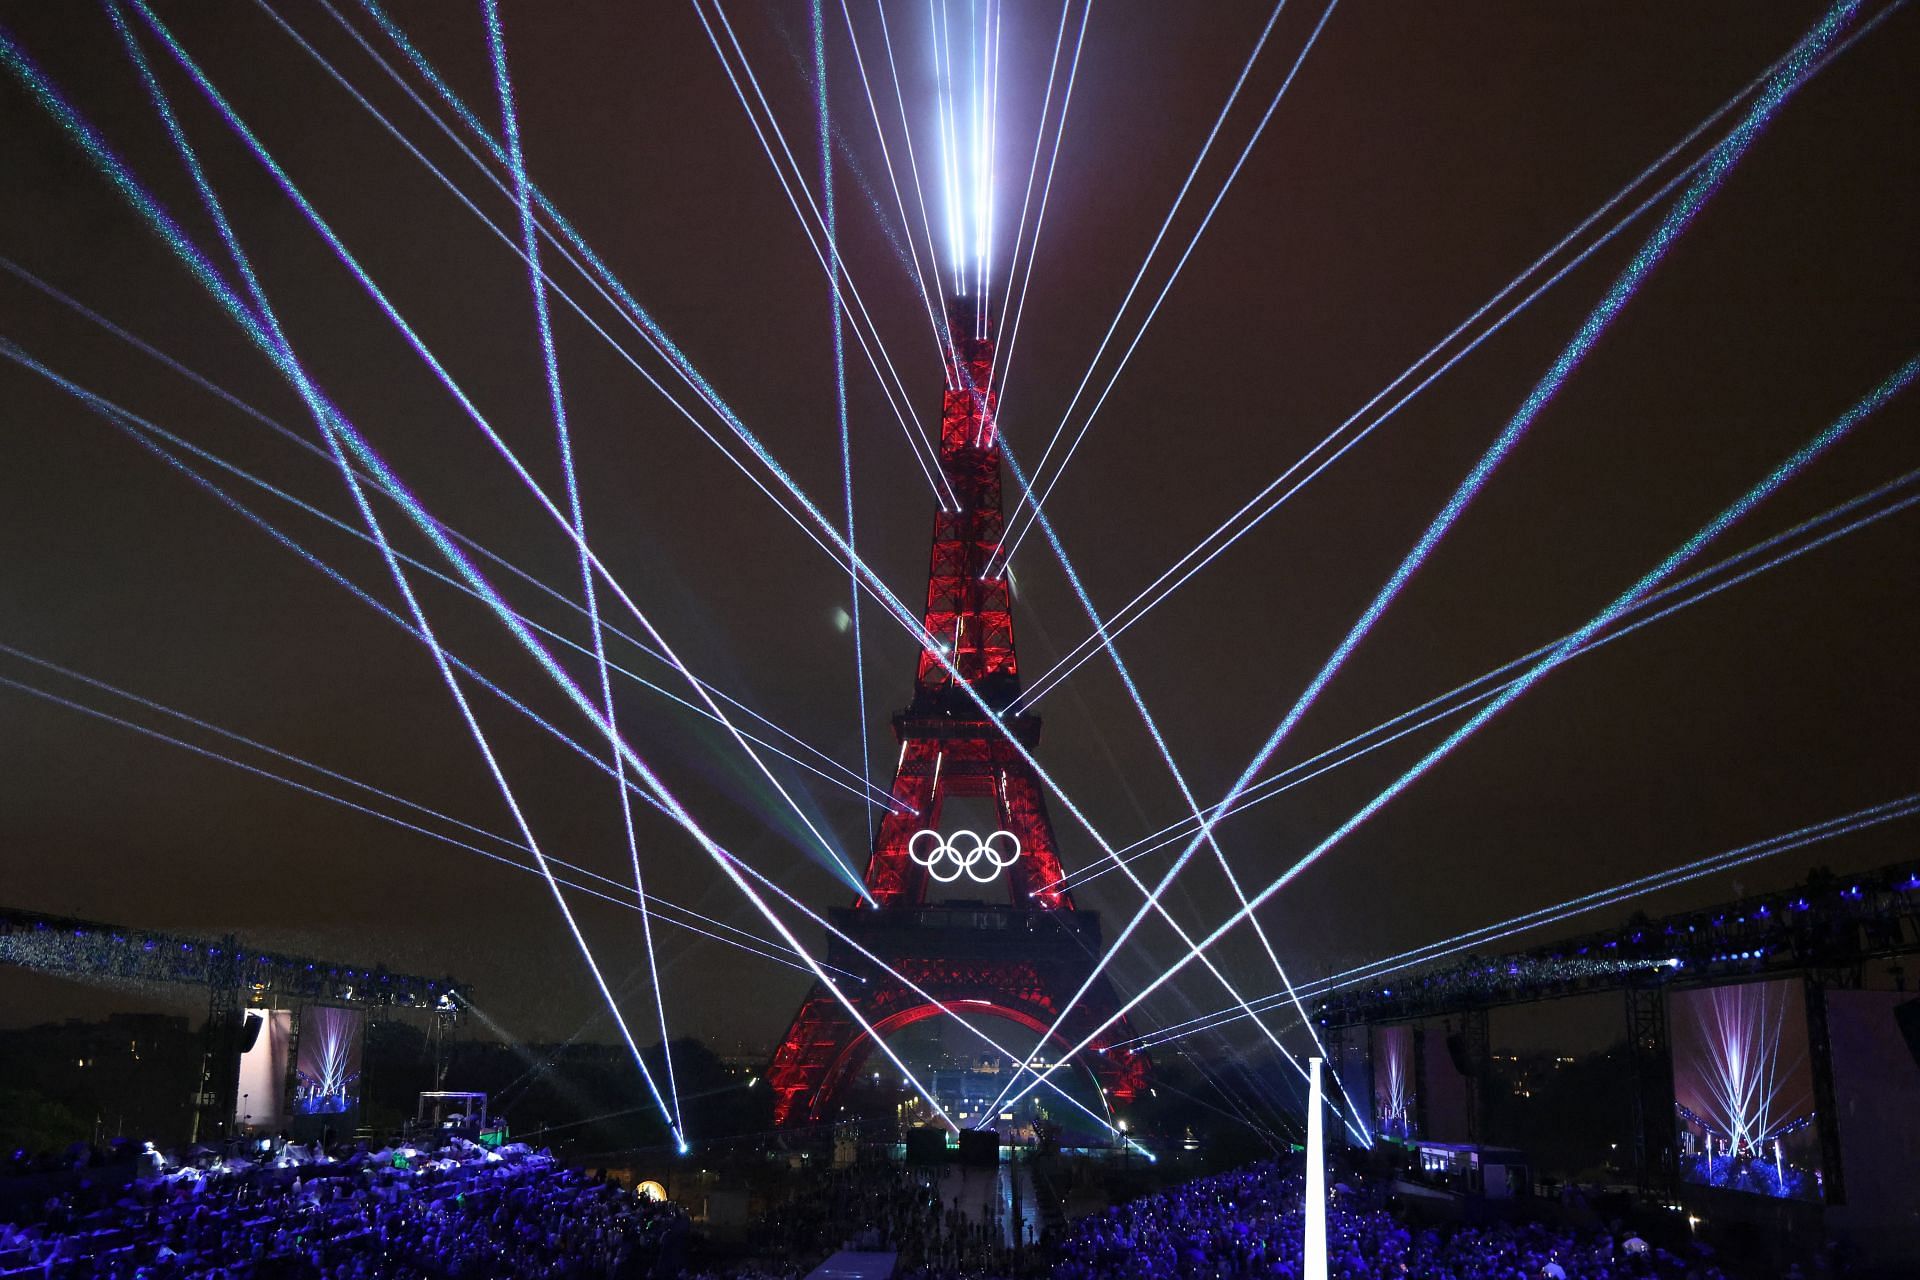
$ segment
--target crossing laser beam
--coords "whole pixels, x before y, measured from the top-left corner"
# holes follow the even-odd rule
[[[562,287],[543,268],[541,273],[547,287],[562,300],[680,413],[758,488],[813,541],[831,557],[837,554],[812,529],[768,488],[766,482],[749,468],[723,444],[701,420],[648,370]],[[423,153],[382,113],[316,49],[263,0],[256,0],[270,17],[392,136],[425,167],[474,215],[517,254],[524,256],[519,245],[483,211],[479,209],[449,177]],[[557,252],[579,270],[591,286],[633,326],[656,352],[669,361],[692,389],[705,400],[711,388],[695,378],[690,367],[682,368],[675,360],[684,358],[650,327],[652,320],[632,304],[630,298],[617,301],[597,273],[602,269],[599,265],[584,262],[573,244],[542,225],[539,230]],[[508,189],[491,170],[461,142],[392,69],[339,14],[322,0],[323,4],[374,59],[423,110],[481,170],[483,174],[504,192]],[[665,662],[666,658],[608,624],[602,625]],[[710,691],[760,719],[766,719],[732,698],[710,687]],[[456,539],[494,560],[498,558],[471,543],[461,535],[455,534]],[[549,217],[567,233],[572,231],[545,205]],[[540,589],[551,595],[556,594],[543,583],[531,579]],[[524,572],[502,562],[503,566],[524,577]],[[490,142],[490,137],[475,123],[474,127]],[[770,726],[790,737],[786,730],[768,722]],[[889,796],[883,800],[892,808],[895,802]],[[846,769],[828,757],[824,757],[836,767]],[[564,597],[559,597],[571,607],[579,608]],[[539,196],[538,187],[531,187],[533,194]],[[811,750],[817,750],[808,744],[799,743]],[[724,407],[709,405],[719,411]],[[262,415],[249,409],[257,418]]]
[[[1043,509],[1036,507],[1034,512],[1061,567],[1090,622],[1104,637],[1104,646],[1144,726],[1196,820],[1204,821],[1199,802],[1190,788],[1131,673],[1106,631],[1101,617]],[[1291,1065],[1305,1077],[1310,1074],[1221,973],[1208,962],[1208,967]],[[1058,1032],[1066,1014],[1092,985],[1125,940],[1124,932],[1070,999],[1038,1045],[1042,1048]],[[1209,833],[1208,839],[1222,872],[1244,906],[1247,897],[1222,849]],[[1264,929],[1255,918],[1254,929],[1284,987],[1291,991],[1292,985]],[[1149,889],[1132,871],[1125,860],[1110,852],[1110,861],[1144,895],[1152,896]],[[1159,913],[1185,943],[1192,944],[1186,930],[1156,901]],[[1326,1056],[1317,1031],[1301,1006],[1299,1013],[1322,1057]],[[1002,453],[1017,480],[1023,479],[1011,449],[1002,440]],[[983,1113],[988,1120],[999,1112],[999,1095]],[[1370,1135],[1360,1128],[1353,1129],[1363,1146],[1371,1146]],[[1019,1076],[1016,1071],[1001,1091],[1001,1097]]]
[[[513,636],[589,719],[598,722],[597,710],[533,636],[516,625],[488,581],[462,555],[346,417],[314,388],[174,221],[140,185],[99,134],[30,59],[9,30],[0,27],[0,59],[79,146],[262,351],[314,404],[317,419],[338,459],[347,447],[401,502],[410,519],[471,584],[479,588]],[[820,982],[870,1035],[865,1019],[746,882],[719,856],[720,850],[631,748],[622,743],[622,755],[671,813],[804,960]],[[342,469],[367,518],[371,515],[350,464]],[[896,1060],[904,1076],[923,1097],[931,1097],[907,1068]],[[388,556],[398,583],[404,584],[405,576]],[[149,26],[164,31],[143,7]],[[184,51],[168,41],[186,66]],[[458,684],[446,677],[459,702]]]
[[[999,320],[994,333],[1007,335],[1004,346],[996,343],[989,367],[988,386],[1004,403],[1004,391],[1020,328],[1060,150],[1093,0],[1083,6],[1082,17],[1065,83],[1032,238],[1022,273],[1019,253],[1024,244],[1028,207],[1032,198],[1061,49],[1072,1],[1065,0],[1035,135],[1034,153],[1017,226],[1016,240],[1009,261],[1008,287],[1003,293]],[[1020,277],[1017,300],[1014,291],[1014,276]]]
[[[1092,378],[1095,369],[1117,330],[1125,312],[1201,168],[1285,6],[1287,0],[1279,0],[1267,20],[1177,193],[1102,338],[1086,371],[1071,396],[1060,426],[1055,430],[1034,466],[1035,479],[1043,473],[1067,421]],[[1008,523],[1021,515],[1026,491],[1023,485]],[[1081,26],[1084,38],[1085,15],[1092,9],[1090,0]],[[1067,9],[1063,5],[1062,26],[1063,31]]]
[[[598,293],[719,419],[780,484],[798,499],[810,518],[818,515],[779,464],[700,370],[536,184],[531,191],[549,225],[541,230]],[[568,301],[613,349],[831,558],[840,558],[827,539],[784,502],[714,434],[712,429],[568,297]],[[374,0],[361,0],[362,7],[453,113],[496,159],[505,164],[504,147]],[[444,133],[492,180],[499,181],[486,166],[421,99],[387,61],[328,0],[321,0],[322,6]],[[388,128],[417,158],[435,168],[389,124]],[[336,72],[332,74],[370,111],[375,110]],[[323,58],[295,33],[294,38],[331,71]]]
[[[784,134],[720,0],[708,0],[727,35],[734,56],[761,109],[757,116],[700,0],[693,0],[693,6],[793,210],[811,249],[834,287],[838,314],[844,313],[874,372],[937,502],[957,506],[958,500],[940,467],[934,447],[914,422],[911,399],[844,260],[833,253],[824,213],[803,176],[803,171]],[[767,138],[769,130],[787,162],[784,169]],[[799,205],[803,196],[812,222]],[[855,308],[867,328],[855,320]],[[853,307],[844,304],[850,297]]]
[[[1830,44],[1858,8],[1859,0],[1839,0],[1798,45],[1732,136],[1720,147],[1628,265],[1437,514],[1416,543],[1280,721],[1212,813],[1162,877],[1154,892],[1116,939],[1113,948],[1125,940],[1211,832],[1219,814],[1229,811],[1452,527],[1557,392],[1561,389],[1751,144],[1759,132],[1802,80],[1813,59]],[[1530,672],[1468,723],[1476,726],[1539,677]],[[1234,918],[1251,914],[1251,901]]]
[[[954,686],[964,691],[986,718],[997,726],[1010,745],[1033,770],[1038,778],[1104,850],[1112,847],[1080,807],[1063,790],[1016,735],[1009,733],[1001,717],[959,673],[936,639],[926,634],[921,618],[898,599],[845,542],[832,523],[806,495],[731,409],[715,395],[712,402],[741,441],[749,446],[812,519],[822,535],[834,542],[857,567],[869,591],[914,638],[923,650],[933,654],[954,681]],[[429,76],[450,104],[457,102],[429,66],[380,13],[376,0],[362,0],[363,7],[381,19],[389,34],[423,72]],[[569,229],[569,237],[623,299],[631,298],[597,259]],[[470,127],[484,134],[467,110],[456,108]]]
[[[415,639],[425,642],[413,624],[366,592],[332,566],[221,489],[143,432],[151,432],[178,445],[182,443],[126,410],[74,384],[27,355],[9,340],[0,336],[0,353],[54,382],[233,511]],[[20,659],[308,769],[527,853],[526,845],[465,822],[157,702],[0,643],[0,651]],[[617,779],[615,770],[450,650],[448,660],[468,679],[489,692],[598,769]],[[407,822],[223,756],[213,757],[368,814],[496,860],[498,855]],[[652,905],[682,912],[716,928],[729,930],[764,946],[779,947],[777,943],[667,900],[648,895]],[[549,858],[555,865],[619,889],[621,882],[557,858]],[[201,749],[180,739],[165,739],[205,755]],[[644,801],[658,807],[658,802],[646,792],[636,792]],[[539,869],[504,860],[535,875]],[[627,900],[610,897],[606,900],[629,906]],[[145,732],[145,728],[127,721],[127,726]]]
[[[582,552],[577,559],[593,647],[593,654],[614,767],[619,770],[617,716],[592,566],[585,554],[586,538],[584,514],[545,283],[540,264],[540,250],[512,82],[507,63],[503,28],[497,0],[484,0],[483,13],[502,117],[502,133],[509,154],[537,328],[574,535]],[[622,772],[616,791],[641,917],[643,944],[653,988],[662,1046],[670,1043],[661,983],[629,795]],[[677,1131],[685,1128],[670,1053],[663,1053],[668,1093],[673,1101],[673,1123]]]
[[[306,221],[400,334],[582,555],[587,557],[618,599],[692,687],[819,844],[821,849],[858,893],[867,894],[864,884],[848,865],[834,841],[827,837],[716,703],[572,525],[489,422],[289,176],[191,58],[141,0],[134,0],[148,23],[207,98]],[[498,604],[501,618],[531,656],[571,690],[572,685],[536,638],[511,620],[512,614],[484,579],[468,579],[483,592],[490,607]],[[455,557],[463,577],[468,577],[472,566],[442,537],[429,533],[442,553]],[[411,518],[417,508],[421,519],[431,520],[416,503],[402,503]],[[601,719],[587,700],[578,703],[595,720]]]
[[[1920,503],[1920,495],[1912,495],[1863,515],[1717,582],[1710,581],[1727,570],[1873,502],[1912,486],[1920,477],[1917,469],[1687,576],[1651,596],[1632,612],[1637,615],[1671,600],[1661,608],[1598,637],[1571,656],[1582,656],[1859,530]],[[1241,812],[1388,745],[1496,694],[1505,684],[1480,688],[1552,650],[1556,639],[1286,768],[1251,788],[1230,811],[1216,813],[1216,819]],[[1179,834],[1192,820],[1184,818],[1119,851],[1131,862],[1179,843]],[[1049,888],[1071,888],[1101,877],[1112,868],[1096,865],[1062,878]],[[1705,582],[1711,583],[1685,599],[1673,600]],[[1319,768],[1310,768],[1329,757],[1339,757]],[[1403,724],[1397,732],[1378,737]]]
[[[843,484],[847,542],[850,548],[857,546],[853,478],[842,321],[843,302],[840,293],[841,264],[835,200],[831,119],[829,112],[824,15],[821,0],[813,0],[810,9],[812,45],[817,96],[823,216],[822,221],[832,268],[830,272],[830,303],[836,414]],[[860,603],[861,595],[858,573],[849,560],[850,630],[853,638],[858,739],[861,745],[863,775],[871,786],[871,766]],[[873,845],[874,827],[870,810],[866,811],[868,847]]]
[[[0,685],[178,748],[536,877],[538,867],[238,758],[11,678],[0,677]],[[2,643],[0,652],[291,763],[335,781],[502,844],[521,853],[530,852],[524,844],[190,714]],[[809,972],[795,957],[779,954],[780,944],[650,893],[646,905],[664,922],[800,972]],[[633,912],[639,908],[621,881],[551,855],[548,861],[579,879],[560,879],[565,887]]]
[[[1176,974],[1411,785],[1596,634],[1604,630],[1728,528],[1740,520],[1920,376],[1920,355],[1908,359],[1895,372],[1721,513],[1514,682],[1320,842],[1202,940],[1201,944],[1153,979],[1098,1026],[1072,1052],[1077,1053]],[[1841,0],[1809,37],[1809,41],[1827,38],[1851,5]],[[1015,1102],[1033,1087],[1030,1083],[1014,1096]]]
[[[391,574],[497,786],[538,865],[564,921],[643,1078],[680,1146],[687,1142],[676,1115],[653,1078],[569,904],[442,649],[399,561],[395,558],[359,478],[348,461],[337,431],[345,420],[314,386],[285,334],[248,257],[123,12],[120,0],[108,0],[108,11],[189,175],[252,301],[251,328],[290,377],[325,438],[364,522],[375,538]],[[130,0],[152,33],[164,43],[232,125],[239,122],[143,0]],[[235,295],[231,301],[243,312],[248,305]],[[285,177],[273,166],[276,178]]]
[[[189,454],[248,483],[346,535],[373,545],[371,537],[362,529],[300,499],[259,476],[151,421],[81,388],[0,341],[0,352],[46,377],[85,402],[102,408],[103,416],[116,425],[152,436],[175,450]],[[609,669],[698,715],[713,718],[700,704],[685,698],[610,660]],[[409,567],[477,600],[481,598],[464,581],[396,548],[396,556]],[[766,739],[748,734],[755,743],[858,797],[862,793],[835,776]],[[554,642],[589,658],[593,654],[585,646],[524,613],[515,613],[520,622]],[[553,589],[443,525],[449,536],[552,595]],[[747,711],[796,743],[813,751],[823,760],[845,770],[836,761],[714,688],[712,692]],[[644,643],[608,628],[651,655],[653,651]],[[282,433],[288,429],[263,416],[261,420]],[[303,447],[319,448],[302,439],[295,439]],[[203,384],[218,392],[222,390],[213,384]],[[572,605],[570,597],[555,597]]]
[[[1658,189],[1400,397],[1222,543],[1206,549],[1289,480],[1501,302],[1767,82],[1793,54],[1791,50],[1762,71],[1523,270],[1361,406],[1153,580],[1107,620],[1114,635],[1121,634],[1279,508],[1345,454],[1567,276],[1708,162],[1711,148],[1667,180]],[[1010,705],[1024,711],[1098,652],[1098,637],[1090,632],[1036,679]],[[1808,69],[1808,77],[1819,73],[1908,1],[1894,0],[1821,57]],[[1188,569],[1189,562],[1205,553],[1204,557]]]
[[[913,277],[933,333],[936,349],[944,367],[953,356],[950,339],[933,302],[933,290],[929,289],[926,271],[922,268],[919,250],[893,161],[892,154],[865,62],[861,44],[847,0],[839,0],[855,64],[870,111],[891,190],[899,213]],[[917,195],[919,181],[909,133],[905,139]],[[928,247],[937,285],[938,259],[932,255],[930,228],[928,223]],[[926,219],[924,200],[921,196],[921,218]],[[901,97],[902,119],[905,125],[904,101]],[[890,64],[893,56],[889,39],[888,52]],[[821,97],[825,96],[824,79],[821,80]],[[884,31],[884,10],[880,14]]]
[[[999,711],[988,705],[960,675],[934,639],[926,633],[919,615],[904,604],[846,543],[833,524],[706,379],[544,193],[536,185],[532,189],[542,211],[606,297],[617,302],[625,319],[649,335],[649,340],[754,455],[812,521],[811,537],[823,538],[858,567],[866,591],[912,636],[917,646],[932,653],[987,719],[994,723],[1046,787],[1102,847],[1111,847],[1089,818],[1018,739],[1008,731]],[[505,151],[374,0],[360,0],[363,8],[469,129],[504,164]],[[372,50],[326,1],[321,2],[371,55]],[[596,567],[617,595],[619,585],[596,560]],[[503,610],[503,606],[487,592],[480,593],[492,609]],[[543,659],[542,665],[566,687],[564,673],[556,673]],[[565,529],[565,523],[548,501],[543,503]],[[217,297],[221,295],[215,285],[206,285]]]
[[[1589,913],[1816,844],[1920,814],[1920,792],[1906,796],[1624,882],[1368,962],[1301,985],[1301,992],[1310,997],[1372,983],[1490,943],[1552,926]],[[1130,1047],[1148,1048],[1239,1021],[1243,1016],[1237,1008],[1226,1007],[1120,1042]],[[1271,1007],[1289,999],[1287,992],[1274,992],[1253,1001],[1258,1006]]]

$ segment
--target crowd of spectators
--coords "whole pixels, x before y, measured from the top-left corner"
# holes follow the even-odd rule
[[[435,1148],[360,1149],[339,1159],[292,1143],[252,1160],[201,1150],[182,1164],[145,1152],[133,1178],[77,1181],[0,1224],[0,1275],[70,1280],[266,1280],[276,1277],[352,1280],[659,1278],[685,1276],[690,1226],[682,1211],[557,1164],[549,1153],[517,1145],[494,1150],[445,1135]],[[1292,1280],[1302,1273],[1302,1177],[1271,1162],[1181,1184],[1082,1219],[1061,1235],[1032,1238],[1017,1200],[1008,1206],[991,1171],[972,1181],[932,1169],[866,1162],[817,1173],[803,1193],[768,1210],[751,1231],[751,1262],[721,1273],[735,1280],[794,1280],[839,1248],[893,1251],[901,1280]],[[1726,1280],[1704,1249],[1672,1254],[1626,1232],[1576,1232],[1535,1222],[1421,1228],[1402,1222],[1367,1184],[1338,1183],[1328,1205],[1329,1270],[1334,1280]]]
[[[1302,1275],[1303,1180],[1270,1162],[1190,1182],[1082,1219],[1058,1246],[1053,1280],[1276,1280]],[[1534,1223],[1412,1228],[1389,1213],[1379,1196],[1342,1183],[1330,1198],[1327,1217],[1329,1275],[1339,1280],[1726,1280],[1701,1249],[1680,1257],[1629,1233],[1577,1232]]]
[[[254,1160],[201,1150],[179,1162],[146,1152],[135,1179],[79,1179],[0,1226],[0,1275],[81,1280],[265,1280],[284,1276],[327,1280],[424,1280],[442,1277],[485,1277],[512,1280],[677,1276],[684,1259],[688,1226],[682,1211],[558,1165],[548,1153],[517,1145],[493,1150],[450,1136],[429,1150],[407,1147],[357,1151],[339,1158],[291,1143]]]

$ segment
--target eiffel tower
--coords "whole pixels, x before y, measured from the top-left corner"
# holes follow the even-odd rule
[[[1041,718],[1031,713],[1001,717],[1002,731],[961,683],[999,715],[1020,691],[1009,586],[1003,570],[989,578],[1004,527],[1000,451],[989,379],[993,358],[992,334],[966,298],[947,304],[951,360],[943,406],[939,463],[957,504],[936,514],[923,622],[941,652],[920,652],[911,704],[891,718],[899,753],[891,794],[896,804],[877,830],[864,881],[874,901],[833,911],[833,924],[922,990],[920,994],[837,937],[829,940],[827,962],[866,978],[840,986],[881,1038],[959,1003],[969,1015],[999,1015],[1043,1034],[1092,969],[1102,947],[1098,914],[1076,910],[1067,890],[1042,785],[1010,737],[1031,752],[1039,740]],[[831,993],[817,982],[803,1001],[768,1070],[778,1124],[799,1127],[833,1118],[840,1089],[859,1074],[872,1040]],[[1144,1085],[1150,1064],[1145,1056],[1118,1046],[1133,1035],[1123,1018],[1090,1043],[1085,1059],[1111,1105],[1125,1106]],[[1056,1037],[1064,1049],[1081,1041],[1118,1006],[1104,974],[1080,1000]],[[997,826],[993,832],[945,831],[942,810],[950,798],[991,805]],[[928,902],[929,882],[983,887],[997,879],[1004,880],[1008,903]]]

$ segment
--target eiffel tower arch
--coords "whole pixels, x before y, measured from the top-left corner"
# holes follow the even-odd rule
[[[990,719],[957,678],[999,715],[1020,692],[1009,586],[1003,570],[987,576],[1005,527],[994,397],[988,387],[993,339],[965,299],[948,305],[953,356],[943,403],[940,463],[957,504],[936,514],[923,623],[942,652],[920,652],[911,704],[891,718],[899,753],[891,794],[896,804],[877,829],[864,880],[876,906],[863,900],[832,913],[834,926],[923,991],[921,995],[838,936],[830,940],[827,961],[866,979],[840,987],[881,1038],[959,1002],[969,1014],[998,1015],[1044,1033],[1092,971],[1102,947],[1098,914],[1077,909],[1060,882],[1064,874],[1041,782],[1012,740],[1031,752],[1040,740],[1041,719],[1033,713]],[[778,1124],[795,1127],[831,1118],[842,1086],[857,1075],[873,1045],[867,1033],[817,981],[803,1001],[768,1070]],[[1133,1033],[1123,1017],[1088,1045],[1082,1064],[1098,1079],[1109,1106],[1127,1104],[1146,1085],[1148,1057],[1122,1047]],[[1119,1007],[1116,995],[1103,973],[1090,986],[1056,1036],[1060,1050],[1078,1043]],[[1003,881],[1006,903],[929,903],[930,882],[984,887]],[[993,812],[994,831],[962,831],[942,822],[950,798]]]

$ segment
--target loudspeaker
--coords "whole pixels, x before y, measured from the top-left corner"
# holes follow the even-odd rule
[[[946,1136],[944,1130],[929,1128],[917,1128],[908,1131],[906,1137],[906,1158],[909,1164],[935,1164],[944,1163],[947,1157]]]
[[[1920,1066],[1920,998],[1915,998],[1895,1006],[1893,1012],[1896,1023],[1917,1066]]]
[[[996,1130],[963,1130],[959,1135],[959,1155],[961,1164],[972,1166],[994,1167],[999,1164],[1000,1140]]]
[[[1469,1047],[1463,1033],[1454,1032],[1446,1035],[1445,1040],[1446,1048],[1454,1069],[1463,1077],[1469,1077],[1474,1074]]]
[[[244,1054],[252,1050],[258,1040],[266,1021],[265,1014],[249,1011],[245,1016],[239,1039],[239,1052]]]

